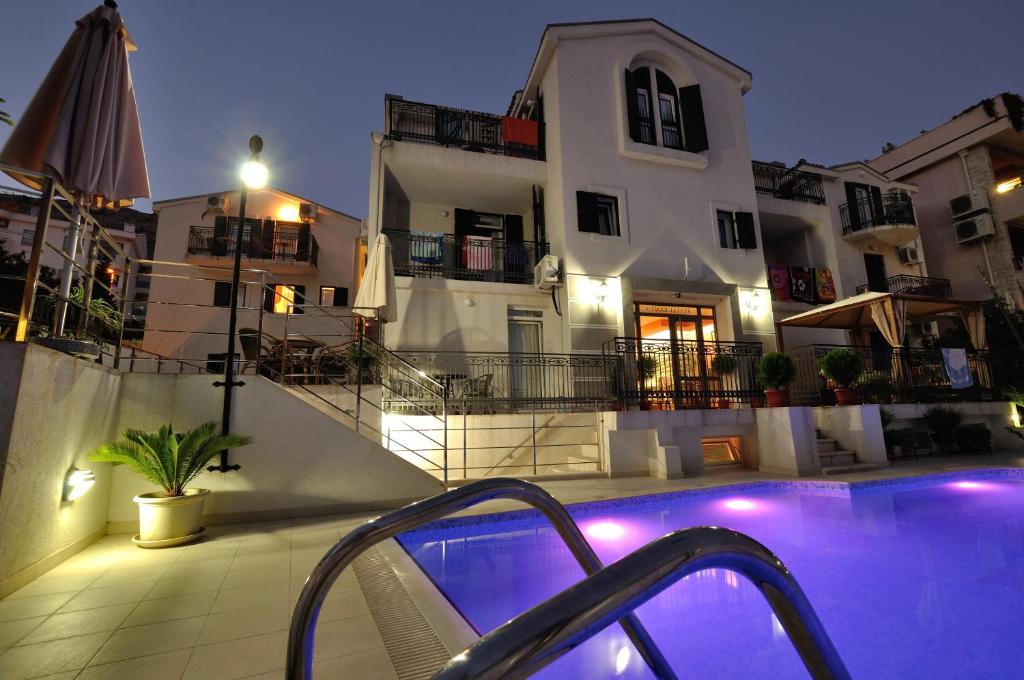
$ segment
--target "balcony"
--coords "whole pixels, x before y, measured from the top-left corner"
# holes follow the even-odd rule
[[[283,226],[278,224],[271,230],[263,231],[259,221],[245,227],[241,243],[243,257],[266,260],[285,265],[296,265],[300,267],[318,267],[318,244],[314,236],[310,234],[308,225]],[[190,259],[211,259],[233,257],[236,250],[236,225],[229,225],[226,235],[214,227],[192,225],[190,229],[187,252]]]
[[[754,161],[752,165],[756,193],[783,200],[822,205],[826,202],[822,183],[820,175]]]
[[[475,152],[544,161],[544,124],[540,122],[415,102],[389,97],[385,99],[386,107],[386,134],[389,139],[400,141],[408,141]]]
[[[908,194],[900,191],[894,191],[865,197],[852,204],[846,203],[841,205],[840,210],[843,238],[850,243],[865,246],[892,247],[904,245],[914,240],[919,234],[912,200]]]
[[[383,230],[391,241],[395,274],[399,276],[523,284],[533,284],[533,267],[543,255],[548,254],[548,243],[530,241],[514,242],[496,238],[398,230]]]
[[[974,384],[972,388],[954,389],[947,376],[940,349],[919,348],[877,349],[865,346],[846,346],[817,344],[797,347],[787,352],[796,363],[797,377],[789,389],[793,405],[835,405],[835,398],[832,389],[836,386],[821,375],[820,361],[831,350],[840,348],[853,350],[862,357],[864,369],[856,386],[867,403],[902,403],[976,401],[986,401],[1000,398],[998,379],[999,356],[987,350],[967,350],[969,368]]]
[[[911,295],[941,299],[952,299],[950,279],[904,275],[889,277],[882,284],[864,284],[857,287],[856,294],[871,292],[884,292],[896,294]]]

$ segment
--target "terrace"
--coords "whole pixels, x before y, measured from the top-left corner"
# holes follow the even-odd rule
[[[912,198],[906,192],[895,190],[883,194],[873,192],[856,200],[839,205],[843,237],[848,243],[866,246],[873,245],[887,247],[904,245],[916,239],[919,234]]]
[[[824,205],[826,201],[821,178],[818,174],[787,168],[781,165],[754,161],[752,164],[755,188],[757,194],[768,196],[782,200]]]
[[[241,245],[243,257],[255,260],[265,260],[285,264],[302,264],[316,268],[318,264],[319,248],[316,238],[312,235],[308,224],[289,224],[269,221],[246,220]],[[236,251],[236,234],[237,220],[227,220],[222,224],[212,227],[192,225],[189,230],[187,253],[190,259],[201,260],[232,257]]]
[[[417,278],[433,278],[504,283],[533,284],[533,267],[549,250],[549,243],[530,241],[511,241],[504,238],[475,236],[466,236],[410,230],[385,229],[385,233],[391,241],[396,275]]]

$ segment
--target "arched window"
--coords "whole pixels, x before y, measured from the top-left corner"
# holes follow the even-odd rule
[[[635,142],[697,153],[709,149],[699,84],[692,84],[678,89],[670,76],[661,70],[646,63],[640,63],[625,71],[626,106],[630,139]]]
[[[661,133],[662,144],[666,147],[683,150],[684,143],[680,121],[677,91],[671,79],[660,70],[656,70],[656,81],[658,96],[659,113],[661,124]]]
[[[646,144],[656,145],[655,123],[653,107],[650,69],[644,65],[631,71],[627,69],[626,74],[627,106],[631,137],[634,141]]]

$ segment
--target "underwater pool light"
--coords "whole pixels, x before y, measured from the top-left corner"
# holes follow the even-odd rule
[[[600,540],[613,540],[622,537],[626,531],[620,524],[610,521],[600,521],[589,525],[585,528],[585,532],[589,537]]]
[[[755,503],[749,500],[743,499],[731,499],[724,503],[725,507],[731,510],[742,511],[751,510],[755,508]]]

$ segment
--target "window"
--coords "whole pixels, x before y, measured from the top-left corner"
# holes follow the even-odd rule
[[[653,145],[660,144],[665,147],[697,153],[708,150],[708,139],[699,84],[694,84],[677,89],[672,79],[664,72],[647,65],[641,65],[625,71],[625,81],[627,116],[630,139],[635,142]],[[653,107],[652,95],[657,92],[657,109]],[[660,130],[660,138],[655,135],[656,128]]]
[[[656,73],[659,102],[659,113],[661,122],[662,144],[666,147],[682,150],[684,148],[682,134],[679,123],[678,106],[678,98],[674,84],[666,74],[659,70]]]
[[[303,309],[301,305],[305,305],[305,285],[291,285],[279,284],[265,291],[264,306],[265,311],[277,314],[303,314]]]
[[[23,230],[21,236],[21,245],[31,246],[33,244],[34,236],[34,230]]]
[[[733,212],[725,210],[716,210],[716,220],[720,247],[732,249],[757,249],[756,232],[752,212]]]
[[[230,281],[216,281],[214,284],[214,292],[213,305],[219,307],[230,307],[231,291],[232,285]],[[240,283],[237,298],[239,307],[244,307],[245,285]]]
[[[320,299],[319,304],[326,307],[331,306],[335,306],[344,307],[348,305],[348,289],[344,287],[340,287],[320,286]]]
[[[620,231],[618,207],[618,197],[583,191],[577,191],[578,228],[580,232],[591,233],[609,236],[620,236]]]

